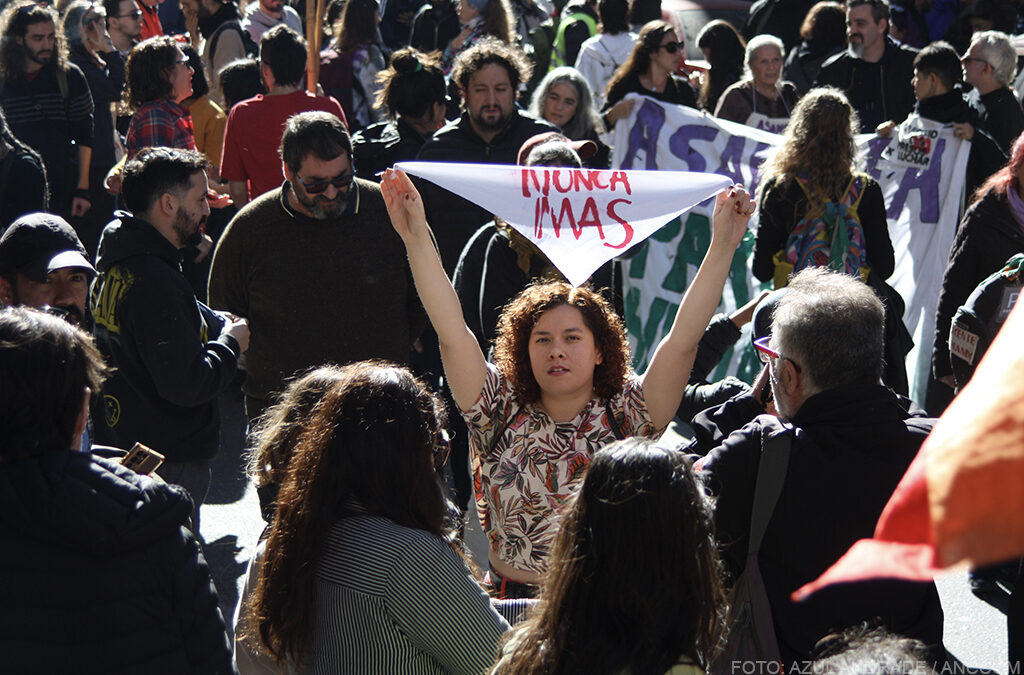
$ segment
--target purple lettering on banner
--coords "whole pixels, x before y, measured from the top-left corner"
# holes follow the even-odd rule
[[[917,218],[921,223],[936,224],[939,220],[939,186],[941,175],[941,167],[943,154],[945,147],[945,139],[940,138],[936,145],[934,154],[929,168],[923,171],[912,169],[906,169],[900,184],[892,198],[887,213],[888,218],[898,218],[903,209],[910,190],[915,189],[919,190],[921,205]]]
[[[865,158],[865,171],[873,178],[877,181],[881,176],[881,172],[877,167],[883,151],[890,143],[890,139],[879,136],[875,136],[868,141],[867,148],[867,155]]]
[[[745,146],[746,138],[738,135],[730,138],[721,154],[721,161],[719,166],[714,173],[730,177],[734,183],[743,183],[742,168],[743,151]]]
[[[686,164],[686,170],[696,172],[704,172],[706,168],[706,161],[700,152],[692,148],[691,143],[696,140],[711,142],[715,139],[718,133],[717,129],[709,126],[697,125],[683,125],[669,138],[669,150],[671,154]]]
[[[636,120],[629,134],[628,149],[622,161],[620,168],[626,170],[633,169],[633,163],[637,152],[642,149],[645,154],[645,170],[658,170],[656,158],[659,136],[665,121],[665,109],[649,99],[644,99],[637,114]]]
[[[764,160],[764,152],[773,146],[767,143],[759,142],[750,156],[749,166],[751,173],[751,180],[748,189],[751,195],[756,192],[759,180],[759,169],[761,164]]]

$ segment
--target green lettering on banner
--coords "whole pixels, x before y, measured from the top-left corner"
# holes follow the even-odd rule
[[[633,313],[627,317],[627,329],[630,335],[636,336],[637,342],[632,354],[634,370],[640,373],[645,372],[655,348],[663,335],[668,329],[662,324],[666,317],[669,323],[674,317],[679,305],[669,303],[661,298],[655,298],[651,304],[646,323],[641,326],[639,314]],[[633,295],[634,289],[629,293],[629,299],[634,301],[638,298]],[[635,330],[629,327],[634,326]]]
[[[661,284],[662,288],[677,293],[683,293],[688,286],[689,266],[698,267],[710,245],[711,231],[711,223],[709,218],[703,214],[691,212],[687,218],[682,237],[678,244],[675,258],[671,268]]]
[[[643,279],[646,271],[646,264],[649,245],[646,240],[640,250],[630,259],[629,270],[628,274],[631,278]],[[653,234],[648,238],[662,242],[669,242],[679,235],[682,226],[680,218],[676,217]]]

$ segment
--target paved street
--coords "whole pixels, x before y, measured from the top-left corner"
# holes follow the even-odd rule
[[[230,622],[245,570],[263,527],[255,490],[245,479],[239,444],[245,425],[240,392],[235,391],[221,396],[223,426],[221,439],[234,439],[233,443],[227,443],[213,464],[213,479],[208,499],[202,510],[202,530],[207,558],[214,574],[226,619]],[[968,669],[960,672],[984,672],[1007,673],[1005,616],[998,609],[974,596],[967,585],[966,573],[956,572],[940,578],[938,586],[945,614],[945,642],[947,649]],[[475,518],[467,533],[467,541],[477,561],[486,561],[486,544]],[[1024,675],[1021,670],[1016,670],[1016,675]]]

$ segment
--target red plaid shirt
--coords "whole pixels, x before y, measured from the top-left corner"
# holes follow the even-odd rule
[[[168,99],[164,99],[144,104],[131,119],[126,139],[126,147],[129,159],[143,148],[160,146],[173,148],[196,150],[191,116],[188,110]]]

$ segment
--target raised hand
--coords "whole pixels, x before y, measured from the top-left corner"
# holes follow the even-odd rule
[[[392,222],[393,227],[402,239],[407,242],[410,237],[421,234],[427,229],[424,207],[421,196],[405,172],[393,169],[387,169],[382,177],[381,189],[387,211]]]
[[[731,249],[735,249],[739,244],[748,228],[749,220],[755,209],[755,203],[742,185],[736,185],[717,195],[713,216],[713,241],[717,239],[729,245]]]

